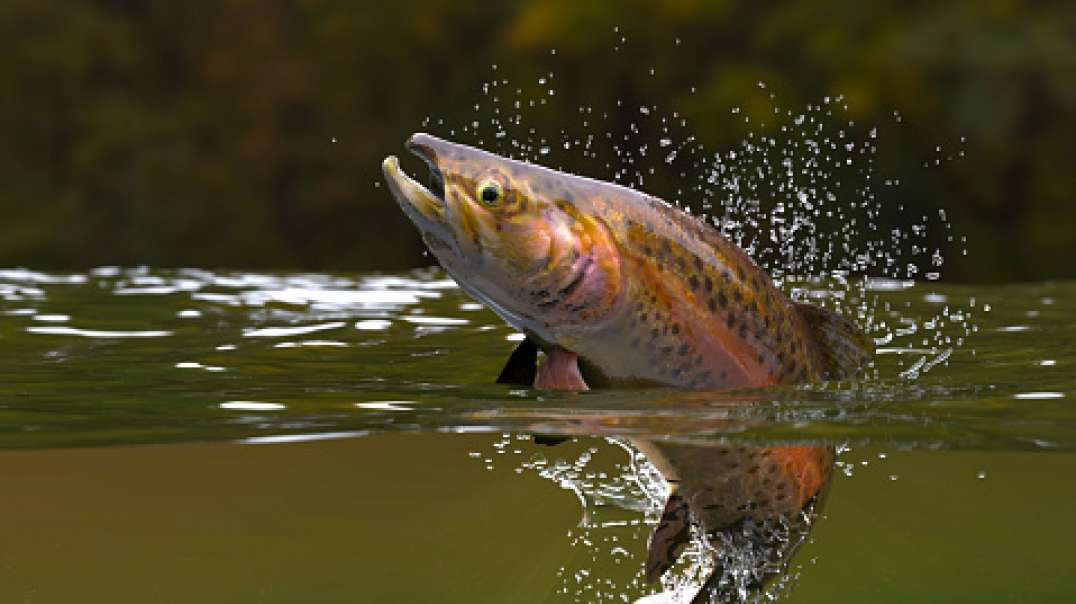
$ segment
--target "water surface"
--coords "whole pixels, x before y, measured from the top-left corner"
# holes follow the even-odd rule
[[[859,383],[701,394],[660,388],[565,394],[491,384],[519,335],[433,269],[398,275],[265,274],[103,268],[84,274],[49,274],[20,269],[0,270],[0,444],[6,496],[0,499],[6,538],[0,553],[0,591],[11,601],[489,601],[631,601],[655,590],[638,579],[661,493],[633,463],[627,437],[699,444],[813,444],[840,450],[834,479],[814,527],[770,595],[789,601],[1067,601],[1074,587],[1070,549],[1076,530],[1067,512],[1074,495],[1076,316],[1076,283],[1051,283],[982,287],[887,281],[869,287],[880,353],[869,378]],[[532,443],[534,433],[577,437],[554,448]]]

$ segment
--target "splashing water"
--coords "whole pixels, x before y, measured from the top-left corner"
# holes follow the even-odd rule
[[[875,162],[882,134],[879,125],[863,125],[847,118],[849,108],[843,96],[828,96],[799,110],[779,106],[776,94],[768,91],[770,120],[756,123],[734,106],[729,119],[741,121],[747,133],[738,146],[721,151],[707,150],[679,110],[667,111],[652,103],[631,107],[622,100],[607,108],[580,103],[571,111],[566,100],[554,105],[546,101],[555,94],[556,71],[547,71],[535,79],[536,85],[517,84],[493,66],[493,77],[483,85],[472,119],[458,128],[448,127],[447,137],[504,155],[561,169],[564,161],[580,167],[584,174],[644,190],[655,175],[679,185],[670,200],[688,212],[699,214],[752,256],[793,299],[832,308],[857,321],[877,341],[878,354],[897,356],[895,373],[873,372],[872,378],[914,380],[938,366],[944,366],[976,328],[975,300],[949,301],[928,291],[926,301],[938,303],[925,314],[913,314],[881,301],[876,292],[940,280],[944,263],[941,240],[953,245],[956,236],[944,208],[938,207],[934,215],[908,216],[901,201],[901,179],[880,175]],[[558,132],[544,135],[531,123],[563,123]],[[445,119],[426,118],[421,126],[446,127]]]
[[[943,207],[933,216],[908,217],[900,200],[900,179],[881,177],[875,163],[880,139],[879,125],[862,126],[847,118],[848,107],[843,96],[829,96],[802,109],[780,108],[775,93],[768,92],[770,120],[755,124],[735,106],[729,118],[742,121],[747,134],[734,149],[707,151],[679,111],[664,111],[652,104],[598,108],[580,103],[574,113],[546,101],[555,95],[555,71],[536,78],[538,88],[516,86],[493,67],[495,77],[482,86],[482,102],[474,103],[475,118],[459,129],[460,140],[511,157],[555,167],[570,153],[585,174],[643,190],[656,174],[679,184],[671,201],[690,213],[697,213],[753,257],[793,299],[834,309],[857,321],[876,341],[878,356],[895,356],[895,363],[874,363],[867,381],[853,387],[869,390],[892,380],[914,382],[938,366],[945,366],[978,328],[975,297],[954,301],[928,287],[922,298],[929,306],[913,311],[910,304],[894,305],[885,293],[911,289],[940,279],[944,262],[939,239],[954,243],[953,229]],[[766,564],[745,540],[728,539],[719,552],[714,550],[696,527],[685,571],[668,574],[664,587],[670,601],[680,601],[709,574],[715,559],[720,559],[723,583],[735,601],[771,600],[795,581],[795,573],[786,573],[766,589],[749,596],[749,578]],[[637,490],[631,498],[649,524],[656,524],[666,497],[665,482],[645,458],[625,443],[631,461],[613,483],[593,482],[594,474],[584,472],[589,456],[584,452],[574,464],[536,462],[523,465],[578,495],[586,515],[594,514],[606,497],[602,493],[631,483]],[[580,570],[563,573],[562,593],[576,601],[600,601],[638,592],[642,575],[637,574],[629,585],[614,586]],[[611,537],[592,534],[608,527],[585,520],[572,537],[592,550],[594,559]],[[553,136],[540,134],[529,122],[558,123],[566,124]],[[554,119],[535,119],[541,111],[556,112]],[[805,532],[787,534],[786,540],[805,538]],[[622,36],[614,52],[628,42]],[[627,119],[626,129],[615,126]]]

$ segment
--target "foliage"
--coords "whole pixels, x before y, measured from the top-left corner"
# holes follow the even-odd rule
[[[554,71],[565,107],[582,104],[609,111],[614,132],[628,132],[630,116],[617,116],[616,100],[631,108],[647,102],[682,111],[708,149],[732,148],[743,135],[743,121],[730,118],[731,106],[763,120],[769,107],[755,84],[763,79],[784,106],[800,106],[843,93],[856,124],[892,124],[894,109],[903,116],[880,160],[882,172],[901,178],[909,216],[946,207],[957,231],[968,233],[968,255],[949,247],[946,277],[964,280],[1013,280],[1075,276],[1076,172],[1071,165],[1076,126],[1076,4],[1002,1],[933,3],[871,2],[592,1],[506,2],[398,0],[387,4],[331,0],[243,0],[172,2],[8,0],[0,5],[0,35],[8,50],[0,55],[0,209],[4,217],[0,263],[75,268],[104,264],[130,264],[331,269],[390,269],[426,263],[414,231],[377,182],[381,157],[402,151],[401,142],[428,116],[466,124],[494,63],[505,78]],[[531,124],[553,135],[565,127],[554,114]],[[939,144],[944,155],[960,148],[967,157],[932,166]],[[655,193],[674,186],[659,177]]]

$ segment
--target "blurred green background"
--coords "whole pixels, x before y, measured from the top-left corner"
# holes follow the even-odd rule
[[[489,117],[473,109],[493,75],[533,84],[535,76],[555,72],[558,104],[524,123],[550,139],[580,120],[572,110],[582,104],[611,114],[607,124],[617,136],[628,131],[641,103],[681,112],[709,151],[733,148],[746,133],[742,117],[729,114],[733,106],[763,121],[774,103],[793,109],[842,93],[857,128],[887,125],[878,160],[879,174],[902,180],[900,200],[913,218],[946,207],[955,232],[968,235],[968,255],[949,244],[943,277],[960,281],[1006,281],[1076,277],[1076,168],[1076,2],[886,2],[577,1],[524,2],[448,1],[240,0],[179,2],[8,0],[0,4],[0,105],[0,264],[74,269],[103,264],[333,270],[394,269],[430,263],[413,229],[377,182],[383,156],[400,152],[406,135],[421,128],[446,136],[454,125]],[[592,176],[607,177],[577,156],[555,162]],[[656,175],[652,192],[661,195],[675,189],[675,175]]]

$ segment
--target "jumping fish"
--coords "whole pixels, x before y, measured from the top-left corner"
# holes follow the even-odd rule
[[[427,188],[404,173],[393,155],[381,165],[391,191],[441,265],[466,291],[525,334],[497,381],[553,389],[580,390],[613,383],[658,384],[697,389],[736,388],[853,377],[873,355],[874,342],[852,322],[830,311],[789,299],[752,260],[705,221],[640,191],[506,158],[424,134],[414,134],[405,145],[430,168],[430,184]],[[672,566],[687,542],[691,523],[696,521],[722,551],[751,547],[762,564],[750,585],[764,584],[799,541],[788,536],[798,528],[805,530],[830,475],[833,453],[831,447],[765,447],[685,446],[666,442],[634,441],[666,478],[671,490],[661,520],[650,541],[646,575],[653,582]],[[693,601],[728,599],[715,571]],[[536,367],[539,349],[545,353],[544,363]]]
[[[499,381],[532,384],[537,388],[580,389],[613,383],[651,383],[698,389],[750,387],[852,377],[873,354],[874,342],[852,322],[833,312],[789,299],[749,257],[705,221],[655,197],[627,187],[568,174],[421,134],[412,135],[405,146],[427,163],[431,178],[428,188],[403,173],[395,156],[386,157],[382,166],[389,188],[438,261],[463,289],[527,335],[507,363]],[[535,368],[539,348],[547,358]]]

